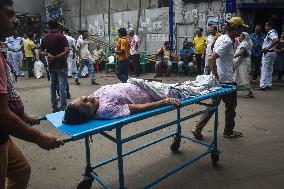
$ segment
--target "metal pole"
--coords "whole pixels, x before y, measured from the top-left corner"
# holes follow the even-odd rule
[[[82,25],[81,21],[82,17],[82,0],[79,0],[79,29],[81,30],[82,29]]]
[[[110,8],[111,10],[111,4],[110,0],[108,2],[108,35],[109,45],[111,42],[111,28],[109,27],[111,27],[110,23],[111,19],[110,16],[111,12]]]
[[[173,50],[174,46],[174,0],[169,0],[169,28],[170,32],[169,39],[170,45],[170,49]]]
[[[139,4],[138,15],[137,26],[136,30],[136,34],[138,34],[139,30],[140,22],[141,12],[142,2],[143,1],[139,0]]]

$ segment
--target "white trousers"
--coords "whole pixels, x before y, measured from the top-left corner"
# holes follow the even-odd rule
[[[70,52],[67,59],[68,67],[68,76],[72,76],[73,73],[77,73],[78,72],[76,63],[76,59],[73,58],[73,54],[71,53]]]
[[[263,54],[262,58],[261,75],[260,82],[260,86],[261,88],[270,87],[272,86],[272,82],[273,66],[274,62],[276,58],[276,53],[274,52],[267,52],[269,53]]]
[[[20,52],[12,52],[12,64],[13,68],[16,73],[16,75],[21,75],[22,73],[21,69],[20,69],[22,65],[23,58],[23,54],[20,50]]]

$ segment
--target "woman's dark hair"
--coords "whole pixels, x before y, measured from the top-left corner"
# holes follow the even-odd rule
[[[11,0],[0,0],[0,9],[1,9],[5,6],[12,6],[13,5],[13,1]]]
[[[91,119],[89,118],[88,118],[86,114],[82,112],[77,108],[74,105],[70,104],[69,104],[66,109],[65,112],[64,117],[62,122],[65,124],[72,124],[70,125],[80,124],[85,122]]]

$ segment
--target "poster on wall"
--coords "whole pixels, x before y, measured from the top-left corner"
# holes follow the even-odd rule
[[[219,20],[218,16],[208,16],[207,19],[207,24],[206,24],[208,31],[211,26],[216,26],[218,29],[219,24]]]

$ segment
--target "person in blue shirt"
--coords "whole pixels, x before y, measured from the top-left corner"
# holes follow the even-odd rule
[[[181,48],[179,52],[180,60],[178,64],[178,75],[181,76],[184,72],[183,67],[186,63],[187,66],[191,61],[192,63],[194,53],[194,49],[192,47],[192,43],[191,42],[185,43],[184,44],[184,45],[182,49]]]
[[[251,60],[253,67],[254,65],[253,81],[251,82],[256,83],[257,83],[257,79],[260,74],[260,68],[262,57],[262,45],[264,41],[265,36],[262,32],[261,34],[261,24],[260,26],[259,24],[255,26],[255,33],[251,34],[250,36],[253,43],[253,46],[251,52]]]

